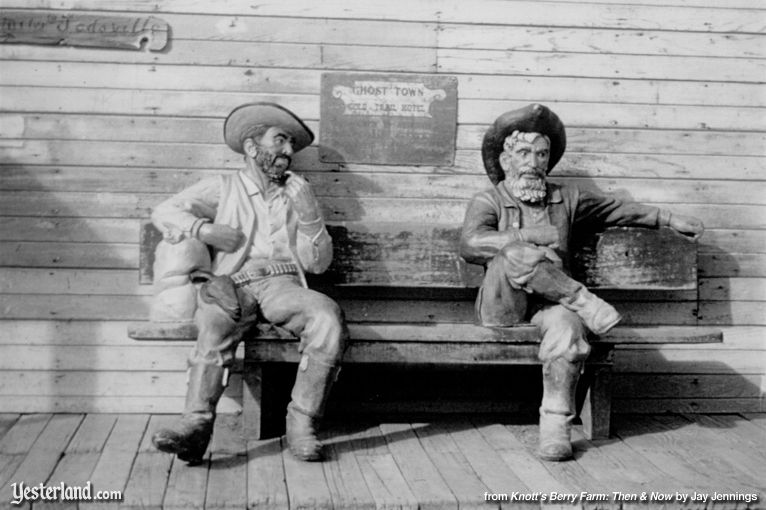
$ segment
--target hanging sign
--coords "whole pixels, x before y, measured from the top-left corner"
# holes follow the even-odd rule
[[[324,73],[322,77],[320,133],[320,159],[325,162],[349,162],[379,164],[424,165],[451,165],[454,161],[457,103],[457,78],[450,76],[420,75],[378,75],[351,73]]]
[[[59,14],[49,11],[43,13],[28,11],[0,11],[0,43],[9,44],[28,44],[126,49],[140,50],[143,46],[152,51],[163,50],[167,44],[169,29],[167,22],[153,16],[105,16],[85,14],[74,14],[63,11]]]

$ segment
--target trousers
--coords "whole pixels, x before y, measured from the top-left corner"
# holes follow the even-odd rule
[[[299,352],[322,363],[334,366],[340,363],[348,336],[342,310],[332,299],[318,292],[303,287],[296,275],[289,274],[260,279],[235,289],[240,310],[235,315],[217,303],[201,299],[194,318],[199,331],[193,355],[223,366],[229,366],[233,363],[236,348],[244,333],[248,331],[254,322],[265,321],[285,329],[300,339]]]
[[[577,292],[583,286],[559,270],[541,271],[553,266],[548,259],[528,256],[536,248],[526,243],[510,243],[488,263],[482,285],[477,296],[476,311],[478,323],[486,326],[507,327],[527,320],[541,329],[542,337],[538,357],[544,362],[562,358],[573,363],[585,360],[591,351],[587,338],[587,329],[578,315],[550,298],[562,298]],[[539,277],[531,278],[525,277],[536,272]]]

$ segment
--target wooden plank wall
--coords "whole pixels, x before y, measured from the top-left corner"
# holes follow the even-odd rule
[[[536,100],[551,105],[568,126],[569,148],[556,171],[557,179],[700,216],[708,228],[701,242],[699,297],[667,297],[632,308],[633,322],[720,325],[725,331],[724,345],[623,349],[617,353],[616,411],[762,411],[766,349],[766,196],[764,184],[766,108],[766,11],[761,0],[614,0],[610,2],[493,0],[285,1],[234,0],[216,3],[197,0],[2,0],[2,8],[89,13],[153,15],[168,21],[172,29],[170,47],[162,53],[0,44],[0,295],[3,317],[0,327],[0,407],[7,412],[77,411],[174,412],[182,408],[186,345],[134,342],[126,337],[125,321],[146,319],[150,288],[137,284],[139,222],[161,198],[208,173],[239,166],[239,158],[221,143],[222,119],[238,103],[270,99],[290,106],[318,132],[320,74],[326,71],[445,73],[459,77],[456,163],[451,167],[319,165],[315,148],[306,149],[297,162],[316,186],[327,217],[334,222],[374,221],[395,211],[404,220],[459,225],[469,196],[486,186],[478,148],[485,128],[500,113]],[[234,381],[221,410],[236,410],[241,386]]]

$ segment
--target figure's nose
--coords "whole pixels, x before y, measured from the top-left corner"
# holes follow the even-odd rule
[[[292,143],[288,141],[283,144],[282,148],[282,152],[284,155],[291,156],[294,154],[294,151]]]
[[[530,163],[534,168],[538,167],[540,160],[539,156],[534,152],[531,152],[529,158]]]

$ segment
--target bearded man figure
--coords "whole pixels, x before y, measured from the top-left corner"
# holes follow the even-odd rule
[[[485,276],[476,301],[477,323],[490,327],[507,327],[528,321],[538,326],[542,334],[539,357],[543,363],[543,397],[540,409],[540,437],[538,455],[545,460],[558,461],[573,457],[569,428],[575,415],[575,390],[584,362],[590,351],[586,333],[604,334],[620,321],[620,314],[610,305],[592,293],[569,275],[569,246],[571,232],[583,228],[596,232],[610,226],[668,227],[696,239],[703,233],[703,225],[698,219],[635,203],[624,203],[614,198],[600,196],[571,186],[548,182],[547,175],[563,155],[566,144],[565,128],[557,115],[543,105],[533,104],[501,115],[485,134],[481,151],[485,169],[494,186],[475,195],[468,206],[461,235],[460,252],[465,261],[485,266]]]
[[[240,106],[231,112],[224,124],[224,139],[231,149],[244,156],[245,168],[238,172],[205,179],[170,198],[155,208],[152,215],[153,224],[169,239],[196,240],[207,246],[212,256],[209,279],[200,287],[194,319],[199,331],[195,347],[189,358],[189,376],[185,409],[176,427],[158,431],[153,437],[153,443],[161,451],[172,453],[192,464],[201,462],[211,437],[217,404],[223,392],[238,342],[253,321],[266,321],[290,331],[300,339],[299,350],[302,354],[286,415],[286,437],[291,452],[301,460],[313,461],[322,459],[322,446],[314,433],[339,368],[347,333],[341,309],[329,297],[306,288],[305,272],[322,273],[332,260],[332,242],[307,181],[289,170],[293,154],[311,144],[315,135],[292,111],[272,103],[253,103]]]

